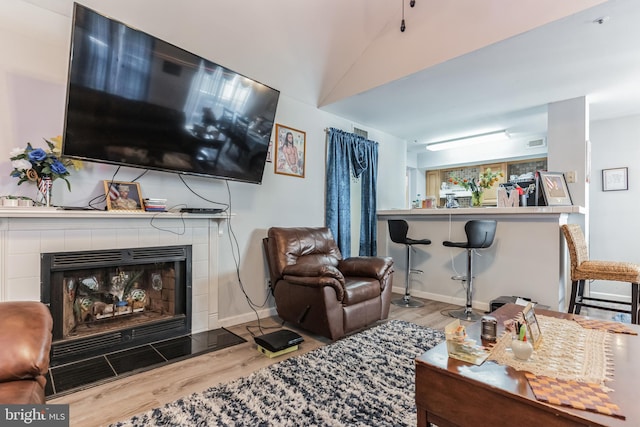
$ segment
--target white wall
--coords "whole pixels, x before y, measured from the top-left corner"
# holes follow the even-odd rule
[[[406,146],[406,142],[392,137],[378,131],[373,130],[369,132],[369,139],[380,142],[379,151],[378,180],[378,210],[405,208],[405,178],[407,165]]]
[[[560,101],[549,104],[548,123],[548,167],[549,171],[566,173],[570,171],[576,171],[576,183],[567,183],[573,204],[589,208],[588,188],[590,183],[586,182],[587,168],[587,142],[590,136],[589,131],[589,109],[586,97],[581,97],[568,100]]]
[[[240,278],[252,301],[262,304],[266,296],[265,281],[266,275],[261,240],[270,226],[322,226],[324,222],[326,128],[333,127],[350,131],[354,123],[295,100],[295,94],[281,93],[275,122],[306,131],[306,170],[304,179],[274,174],[272,163],[267,164],[262,185],[229,182],[230,200],[225,181],[191,177],[184,178],[196,192],[209,200],[231,204],[233,237],[225,229],[220,241],[219,316],[222,324],[242,323],[254,317],[240,289],[236,267],[238,261]],[[43,137],[52,137],[62,133],[71,18],[17,0],[3,0],[0,4],[0,47],[3,54],[0,58],[0,195],[14,194],[35,195],[35,186],[27,183],[18,188],[16,179],[10,177],[9,151],[14,147],[24,147],[27,142],[41,145]],[[404,206],[404,195],[396,189],[404,187],[405,161],[405,144],[396,138],[355,123],[360,128],[369,131],[369,138],[379,142],[379,209],[387,209]],[[111,179],[116,170],[115,166],[87,163],[85,169],[71,175],[72,192],[67,192],[64,183],[57,181],[54,185],[54,203],[60,205],[86,205],[92,197],[103,194],[102,180]],[[150,171],[139,180],[144,197],[167,197],[169,205],[188,204],[195,206],[207,205],[183,186],[177,175]],[[128,181],[138,176],[143,170],[123,168],[118,173],[116,180]],[[235,250],[232,240],[238,242],[239,250]],[[242,55],[242,46],[238,46],[238,55]]]
[[[640,115],[626,117],[592,122],[590,127],[591,143],[591,154],[590,217],[590,258],[598,260],[610,260],[640,263],[640,252],[637,248],[637,241],[640,234],[640,222],[637,218],[640,196]],[[602,169],[614,168],[628,167],[628,191],[602,191]],[[630,294],[630,285],[607,282],[600,282],[592,286],[592,291],[622,295],[628,299]]]

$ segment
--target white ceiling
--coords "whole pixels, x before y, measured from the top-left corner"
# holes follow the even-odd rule
[[[589,100],[592,120],[640,113],[640,24],[640,0],[455,0],[416,0],[415,8],[409,8],[409,0],[242,0],[86,0],[81,3],[280,90],[282,94],[406,140],[410,149],[420,143],[504,128],[517,135],[539,135],[546,131],[546,104],[586,95]],[[74,0],[20,0],[70,18]],[[403,1],[407,31],[399,32]],[[610,17],[602,25],[592,22],[601,17]]]
[[[640,2],[632,0],[614,0],[470,53],[433,66],[405,78],[334,103],[325,108],[329,111],[381,129],[410,141],[427,142],[505,128],[515,135],[544,134],[546,130],[546,104],[587,95],[590,105],[590,118],[596,120],[640,113]],[[609,17],[602,25],[592,22],[600,17]]]

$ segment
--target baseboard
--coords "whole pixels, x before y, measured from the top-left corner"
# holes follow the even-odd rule
[[[618,294],[605,293],[605,292],[590,291],[589,293],[585,292],[585,294],[587,294],[592,297],[597,298],[603,299],[620,301],[622,303],[628,303],[632,302],[630,296],[622,296]]]
[[[466,298],[455,297],[416,290],[410,290],[411,295],[420,298],[432,300],[460,306],[466,306]],[[489,302],[486,302],[473,300],[472,305],[473,309],[477,309],[479,311],[488,311],[490,307]],[[406,292],[404,287],[393,287],[391,292],[402,295]]]
[[[250,322],[257,320],[256,315],[252,310],[251,312],[242,314],[237,316],[228,317],[223,319],[218,319],[218,323],[220,327],[229,327]],[[277,312],[275,307],[271,307],[259,310],[258,311],[258,317],[261,319],[276,316]]]

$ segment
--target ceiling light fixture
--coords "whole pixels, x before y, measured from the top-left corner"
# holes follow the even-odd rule
[[[487,142],[497,142],[509,140],[510,137],[506,130],[499,130],[501,131],[496,131],[480,134],[459,138],[448,140],[429,143],[426,147],[427,150],[432,151],[436,151],[466,147],[480,143]]]
[[[404,1],[406,0],[401,0],[402,2],[402,17],[400,29],[401,32],[404,32],[406,28],[404,13]],[[412,8],[415,6],[416,0],[410,0],[409,3]]]

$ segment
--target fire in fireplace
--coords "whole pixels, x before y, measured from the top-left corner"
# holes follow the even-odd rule
[[[72,252],[41,253],[41,301],[49,306],[54,322],[51,362],[53,366],[166,339],[187,335],[191,332],[191,246],[156,247]]]

